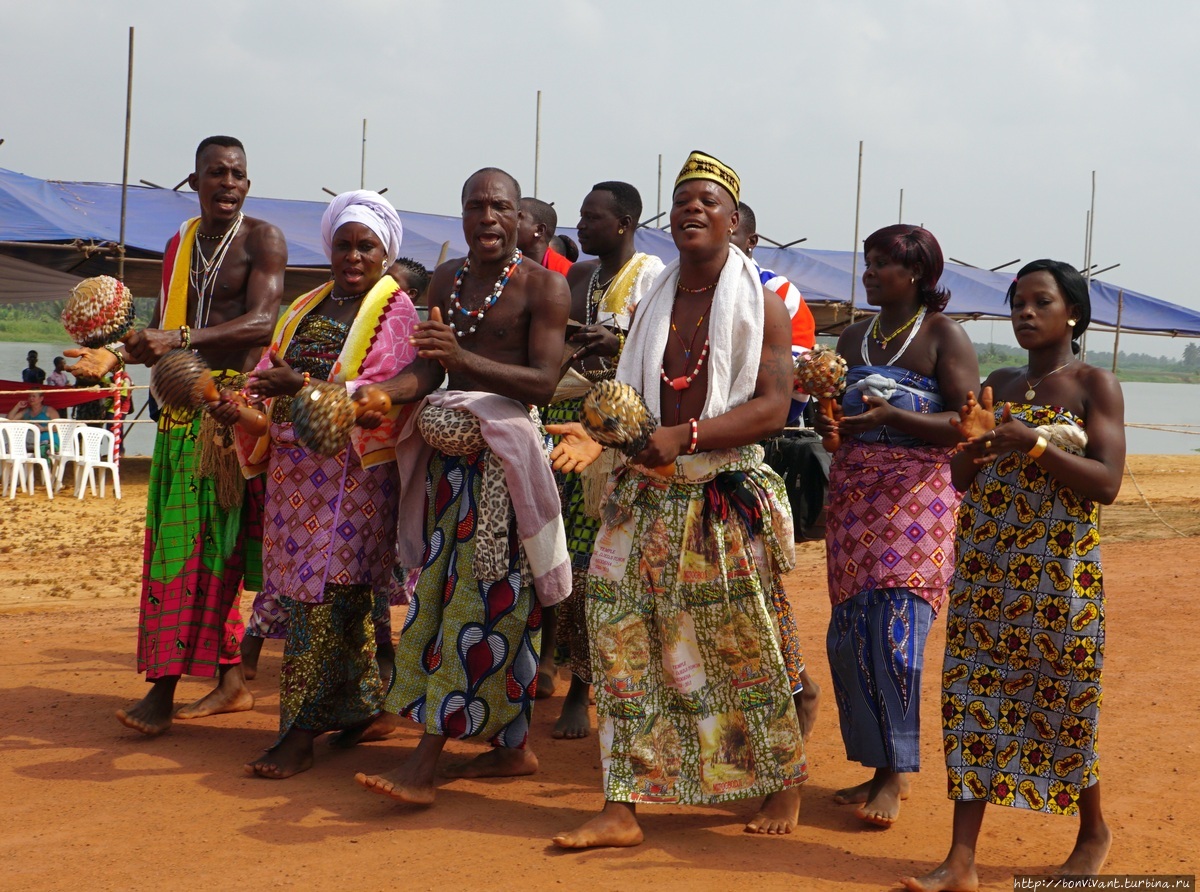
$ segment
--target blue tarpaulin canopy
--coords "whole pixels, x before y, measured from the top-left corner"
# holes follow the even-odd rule
[[[0,168],[0,251],[9,257],[83,277],[116,271],[113,246],[119,241],[121,186],[113,184],[42,180]],[[161,253],[167,241],[185,219],[199,214],[196,194],[132,185],[128,191],[126,234],[127,253],[126,280],[138,297],[157,294]],[[813,308],[820,330],[834,330],[848,319],[853,252],[758,246],[754,257],[764,266],[790,278]],[[245,212],[280,226],[289,246],[288,298],[327,279],[327,262],[320,242],[320,220],[327,203],[248,197]],[[1120,326],[1126,331],[1200,337],[1200,312],[1093,279],[1092,286],[1092,326],[1115,328],[1119,294],[1124,295]],[[940,283],[953,293],[946,311],[960,318],[1008,318],[1004,297],[1013,273],[999,273],[948,263]],[[432,268],[448,241],[448,256],[460,256],[467,251],[459,218],[400,210],[405,233],[401,253]],[[40,292],[30,275],[7,274],[13,264],[0,264],[0,302],[62,298],[61,279],[51,278]],[[668,231],[644,228],[637,232],[637,248],[669,262],[677,253]],[[867,309],[861,284],[856,295],[857,310]],[[558,232],[575,237],[575,230],[561,226]]]

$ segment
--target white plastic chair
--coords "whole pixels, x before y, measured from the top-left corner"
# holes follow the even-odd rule
[[[79,457],[78,440],[74,432],[83,426],[83,422],[61,419],[50,420],[48,427],[50,434],[50,449],[48,457],[55,480],[55,493],[62,491],[64,471],[67,464],[76,461]]]
[[[120,499],[121,495],[118,464],[115,454],[115,439],[113,434],[107,430],[85,425],[78,428],[75,433],[77,445],[75,496],[79,499],[83,498],[85,489],[89,486],[94,496],[96,492],[95,470],[101,470],[99,495],[102,499],[105,495],[106,479],[103,473],[106,470],[111,471],[115,498]]]
[[[9,481],[13,474],[13,461],[7,434],[8,420],[0,420],[0,493],[7,492]],[[25,481],[23,475],[20,479],[21,491],[26,491]]]
[[[26,489],[25,482],[21,479],[28,471],[28,492],[32,493],[35,481],[34,470],[40,468],[43,474],[43,479],[49,499],[53,499],[53,490],[52,477],[48,462],[41,454],[41,431],[38,425],[26,422],[10,422],[5,425],[8,443],[8,453],[11,470],[8,482],[8,498],[15,498],[18,482]]]

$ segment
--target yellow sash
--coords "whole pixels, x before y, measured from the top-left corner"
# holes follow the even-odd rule
[[[160,329],[178,329],[187,323],[187,307],[192,250],[194,246],[201,217],[195,217],[185,222],[181,227],[179,234],[179,241],[173,262],[169,286],[160,296]]]

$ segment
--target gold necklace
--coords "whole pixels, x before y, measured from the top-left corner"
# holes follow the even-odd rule
[[[1044,375],[1035,382],[1030,384],[1027,372],[1024,377],[1028,388],[1024,395],[1026,400],[1033,400],[1035,396],[1035,388],[1041,384],[1046,379],[1052,375],[1072,364],[1076,360],[1072,359]]]
[[[898,335],[914,323],[921,314],[925,307],[919,307],[916,313],[903,324],[888,335],[880,338],[880,325],[881,313],[877,315],[874,321],[872,336],[881,348],[886,349],[888,343]]]

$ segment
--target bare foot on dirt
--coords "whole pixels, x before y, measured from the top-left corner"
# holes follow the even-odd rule
[[[601,813],[573,831],[555,836],[552,840],[559,847],[569,849],[583,849],[597,847],[627,847],[639,845],[644,838],[632,806],[626,803],[614,802],[606,802]]]
[[[243,676],[247,681],[256,678],[258,663],[263,644],[263,638],[246,634],[243,638],[240,648]]]
[[[448,767],[444,773],[446,777],[461,778],[511,777],[531,775],[538,770],[538,758],[528,749],[518,749],[503,747],[495,747],[464,764]]]
[[[407,770],[407,763],[398,770],[386,775],[375,775],[369,776],[359,772],[355,776],[355,781],[369,791],[380,794],[401,802],[419,805],[430,805],[434,802],[436,790],[431,777],[425,778]]]
[[[590,733],[589,700],[590,686],[572,674],[570,687],[565,698],[562,711],[551,735],[556,739],[579,739],[587,737]]]
[[[544,666],[540,666],[537,675],[537,683],[535,697],[537,699],[546,699],[550,697],[554,694],[556,687],[556,678],[557,674],[556,670],[552,667],[548,669]]]
[[[388,738],[396,732],[400,725],[399,716],[386,712],[382,712],[369,722],[354,728],[345,729],[332,736],[330,746],[347,748],[357,744],[378,741]]]
[[[246,686],[242,669],[240,665],[223,667],[221,678],[217,686],[209,693],[193,703],[176,710],[175,717],[182,720],[186,720],[220,714],[247,711],[253,708],[254,702],[253,696]]]
[[[891,827],[896,821],[900,812],[901,800],[901,774],[882,768],[877,770],[868,792],[868,800],[856,810],[856,815],[865,822],[882,827]]]
[[[800,806],[800,789],[796,787],[767,795],[759,811],[745,826],[745,832],[774,835],[790,834],[797,825]]]
[[[1074,848],[1064,864],[1054,873],[1058,876],[1080,876],[1089,877],[1098,875],[1106,859],[1111,843],[1111,833],[1107,825],[1101,825],[1098,830],[1086,833],[1081,828]]]
[[[833,801],[838,805],[865,804],[868,800],[868,795],[873,781],[869,780],[854,786],[837,790],[833,795]],[[900,800],[908,800],[911,790],[911,780],[907,774],[902,774],[900,782]]]
[[[389,690],[395,673],[395,662],[396,648],[388,634],[385,642],[377,641],[376,660],[380,675],[383,689],[385,693]]]
[[[953,863],[948,859],[932,871],[923,877],[901,877],[900,882],[909,892],[976,892],[979,887],[978,877],[973,863],[967,864]]]
[[[331,736],[330,746],[342,748],[348,748],[361,743],[372,742],[386,739],[396,732],[400,725],[399,716],[386,712],[382,712],[369,721],[354,727],[344,729]]]
[[[294,728],[287,733],[282,741],[264,752],[262,756],[244,766],[245,774],[271,779],[283,779],[310,769],[314,765],[313,742],[316,735],[312,732]]]
[[[173,680],[170,684],[154,683],[144,698],[134,706],[116,711],[116,717],[122,724],[147,736],[152,737],[160,735],[172,726],[173,698],[175,685]]]
[[[802,691],[795,696],[796,710],[803,741],[807,744],[816,721],[820,699],[821,689],[816,683],[809,680],[805,673]]]

